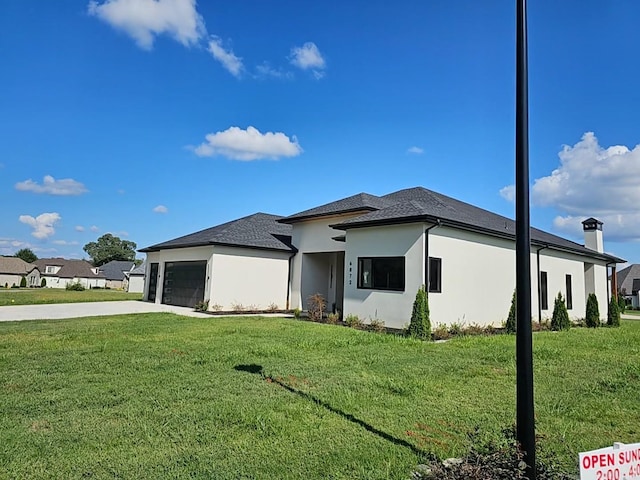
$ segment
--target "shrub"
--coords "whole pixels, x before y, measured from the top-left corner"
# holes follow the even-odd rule
[[[620,313],[618,307],[618,302],[616,297],[612,296],[610,300],[607,317],[607,325],[613,327],[620,327]]]
[[[5,282],[4,288],[9,288],[9,287],[7,282]]]
[[[195,311],[202,312],[206,312],[208,309],[209,303],[208,299],[207,301],[200,301],[195,304],[194,309]]]
[[[566,330],[570,328],[571,324],[565,302],[563,297],[561,293],[559,292],[555,300],[551,323],[551,329],[555,331]]]
[[[302,313],[300,308],[296,308],[294,309],[293,310],[293,315],[295,319],[300,319]]]
[[[317,293],[308,297],[309,306],[308,310],[310,319],[314,321],[318,321],[322,320],[324,312],[326,305],[326,301],[320,293]]]
[[[20,286],[21,288],[25,288],[27,285],[27,281],[25,276],[22,276],[20,282]]]
[[[278,310],[279,308],[277,304],[275,303],[271,303],[267,308],[268,311],[274,312]]]
[[[218,312],[222,310],[223,309],[222,305],[218,304],[212,304],[214,305],[210,305],[210,310],[216,312]]]
[[[327,323],[335,325],[336,324],[337,324],[340,317],[340,314],[336,312],[334,313],[329,313],[327,316]]]
[[[446,340],[452,337],[446,324],[439,324],[434,328],[433,333],[433,339],[436,340]]]
[[[20,288],[14,283],[13,282],[11,288],[15,288],[13,289],[18,288]]]
[[[410,324],[408,330],[408,335],[416,338],[425,339],[431,339],[431,326],[429,316],[428,300],[424,285],[418,289],[413,307]]]
[[[600,317],[597,296],[593,293],[588,294],[586,309],[585,325],[590,328],[596,328],[600,326]]]
[[[85,287],[78,281],[74,283],[67,283],[65,289],[69,291],[84,291]]]
[[[385,322],[376,318],[377,319],[372,319],[369,326],[370,330],[378,333],[382,333],[386,331],[385,324]]]
[[[246,310],[245,306],[243,304],[234,302],[233,304],[232,302],[232,310],[235,312],[242,312]]]
[[[621,314],[624,314],[626,310],[626,302],[624,297],[620,292],[618,295],[618,309]]]
[[[347,315],[344,321],[347,326],[351,328],[359,329],[363,327],[363,322],[358,316],[353,314],[348,314],[350,315]]]
[[[516,333],[516,291],[514,290],[512,297],[511,304],[507,319],[505,326],[506,333]]]

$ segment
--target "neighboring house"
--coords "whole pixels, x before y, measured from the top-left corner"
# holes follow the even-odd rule
[[[41,277],[46,279],[46,287],[51,288],[66,288],[67,284],[74,283],[79,283],[86,288],[104,288],[106,285],[106,280],[104,276],[97,267],[93,267],[90,263],[84,260],[71,260],[60,258],[50,258],[46,259],[39,259],[34,262],[37,266],[41,273]]]
[[[144,293],[145,280],[146,264],[144,263],[134,268],[130,271],[124,273],[127,277],[127,291],[130,293]]]
[[[131,261],[121,261],[113,260],[99,267],[100,272],[102,272],[106,280],[106,287],[113,289],[126,289],[128,280],[127,273],[136,267],[135,262]]]
[[[14,285],[19,286],[23,277],[25,277],[28,287],[40,287],[40,272],[37,266],[26,262],[19,258],[15,257],[0,256],[0,286],[12,287]]]
[[[379,197],[362,193],[282,218],[268,215],[270,222],[291,229],[283,231],[291,240],[279,240],[277,258],[258,250],[242,264],[217,264],[215,258],[216,246],[203,247],[210,240],[205,232],[218,232],[223,238],[220,243],[229,249],[248,248],[257,232],[243,221],[253,216],[141,250],[148,254],[150,276],[145,289],[145,298],[165,303],[174,301],[169,293],[164,299],[163,287],[173,290],[189,285],[202,291],[201,298],[228,311],[234,306],[228,300],[242,295],[243,302],[265,308],[261,287],[267,276],[271,297],[287,298],[286,307],[308,309],[308,297],[318,292],[327,299],[328,309],[356,315],[368,322],[374,319],[383,320],[388,327],[401,328],[408,323],[417,290],[424,284],[428,290],[432,324],[470,323],[499,325],[507,316],[515,283],[515,221],[418,186]],[[532,313],[535,319],[550,318],[555,298],[559,291],[566,300],[570,316],[575,319],[584,318],[587,294],[596,293],[604,320],[608,301],[608,267],[624,261],[603,252],[602,223],[593,218],[583,221],[586,246],[531,228]],[[199,271],[178,276],[167,271],[175,261],[204,261],[197,256],[208,258]],[[273,226],[261,230],[275,240]],[[258,271],[258,264],[267,260],[272,262]]]
[[[635,308],[640,307],[640,264],[633,264],[617,272],[617,282],[618,290],[628,302],[630,301],[631,306]]]

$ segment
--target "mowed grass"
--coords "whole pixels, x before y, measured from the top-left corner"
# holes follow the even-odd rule
[[[38,288],[32,289],[26,288],[20,289],[4,288],[0,288],[0,306],[13,305],[47,304],[60,303],[96,302],[105,301],[134,300],[142,300],[142,293],[132,293],[116,290],[93,289],[82,291],[68,291],[64,289],[44,288]]]
[[[479,430],[475,442],[501,441],[503,429],[513,426],[515,415],[514,336],[468,337],[437,344],[289,319],[241,318],[192,319],[164,313],[46,321],[0,323],[0,478],[52,478],[381,479],[408,479],[412,468],[433,454],[443,458],[464,454],[470,447],[469,431]],[[541,458],[556,458],[564,472],[577,472],[577,454],[581,451],[640,440],[640,322],[624,321],[621,329],[575,329],[560,333],[534,333],[536,414]]]

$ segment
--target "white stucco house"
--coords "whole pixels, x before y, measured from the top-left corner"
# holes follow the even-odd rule
[[[408,323],[415,295],[421,285],[427,285],[432,324],[468,323],[499,325],[506,318],[515,284],[515,221],[422,187],[416,187],[378,196],[362,193],[285,217],[258,214],[147,248],[148,280],[144,298],[157,302],[192,305],[195,299],[206,300],[226,311],[239,304],[265,308],[273,302],[281,307],[307,309],[308,296],[319,293],[327,299],[328,310],[357,315],[366,321],[383,320],[388,327],[401,328]],[[606,318],[608,299],[608,269],[624,261],[604,252],[601,222],[592,218],[584,221],[585,246],[532,227],[531,235],[532,309],[535,319],[550,318],[558,291],[565,297],[570,316],[576,319],[585,317],[586,298],[589,293],[597,294],[602,318]],[[185,296],[176,296],[176,290],[191,292]]]
[[[40,277],[46,279],[46,288],[66,288],[67,284],[80,283],[85,289],[94,288],[105,288],[106,284],[106,279],[104,275],[98,267],[94,267],[88,262],[84,260],[74,260],[59,258],[45,258],[34,261],[40,272]]]
[[[145,281],[146,266],[143,262],[143,264],[136,266],[128,272],[124,272],[127,278],[126,284],[126,288],[127,292],[132,293],[144,293]]]
[[[5,287],[20,286],[23,276],[28,287],[40,287],[40,272],[38,268],[35,264],[25,262],[21,259],[16,257],[0,256],[0,287]]]

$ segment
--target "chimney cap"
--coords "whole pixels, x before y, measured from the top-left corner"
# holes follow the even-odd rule
[[[601,230],[602,230],[602,228],[603,222],[600,221],[592,217],[591,217],[583,221],[582,220],[583,229],[584,231]]]

